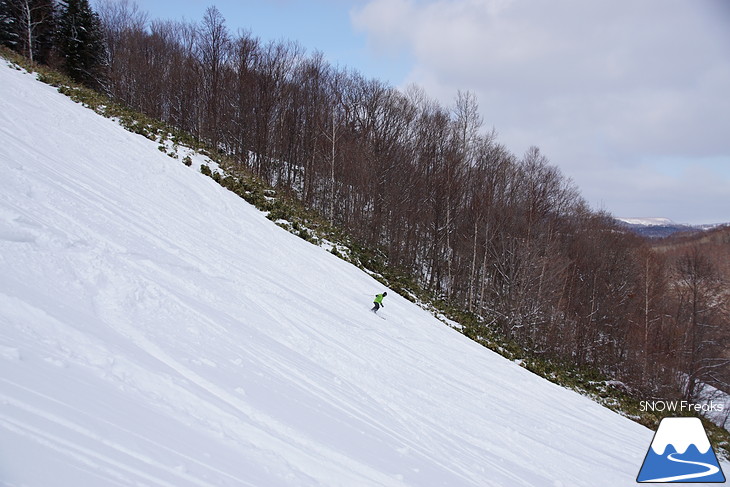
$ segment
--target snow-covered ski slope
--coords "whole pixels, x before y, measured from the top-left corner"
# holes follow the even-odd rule
[[[155,143],[125,130],[0,61],[0,486],[399,486],[633,486],[653,432],[530,373],[474,343],[391,291],[385,301],[385,322],[368,311],[373,296],[385,288],[357,268],[275,226],[258,211],[196,171],[162,154]]]

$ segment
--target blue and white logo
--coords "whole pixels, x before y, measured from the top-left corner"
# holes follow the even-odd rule
[[[649,448],[643,464],[637,478],[637,482],[642,483],[646,482],[713,483],[725,483],[725,478],[701,421],[695,417],[678,417],[676,418],[663,418]]]

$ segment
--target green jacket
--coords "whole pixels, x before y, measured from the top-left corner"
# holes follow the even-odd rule
[[[375,296],[374,303],[378,303],[378,304],[382,305],[383,298],[384,298],[383,294],[379,294]]]

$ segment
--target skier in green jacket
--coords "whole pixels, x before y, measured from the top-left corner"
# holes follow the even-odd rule
[[[384,306],[382,303],[384,297],[387,296],[387,292],[383,292],[382,294],[377,294],[375,297],[374,302],[374,306],[371,310],[376,314],[379,308]]]

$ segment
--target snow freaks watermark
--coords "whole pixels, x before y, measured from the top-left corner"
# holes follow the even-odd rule
[[[688,401],[670,401],[659,400],[655,401],[640,401],[640,410],[643,412],[666,412],[689,413],[723,412],[725,407],[724,403],[715,403],[711,401],[709,403],[699,404],[692,403]]]
[[[681,483],[725,483],[725,477],[700,419],[695,417],[669,417],[662,420],[650,445],[636,480],[640,483],[672,482]],[[676,404],[673,402],[656,401],[660,404]],[[678,405],[683,405],[681,400]]]

